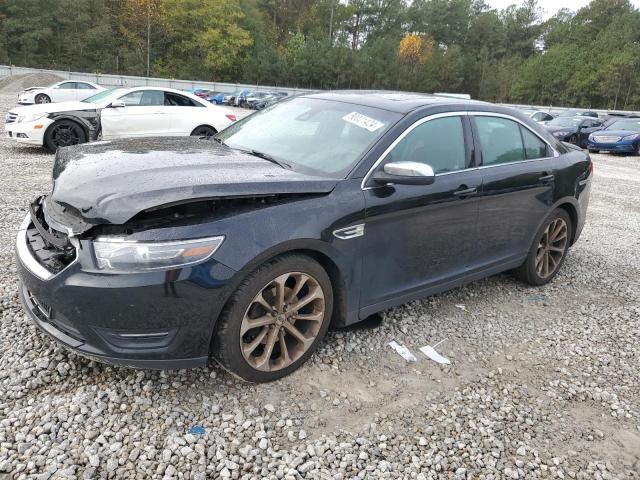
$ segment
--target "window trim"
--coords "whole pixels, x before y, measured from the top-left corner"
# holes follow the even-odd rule
[[[483,151],[479,141],[475,117],[472,121],[476,147],[479,151],[480,163],[477,168],[481,169],[498,167],[508,165],[512,165],[520,163],[526,163],[559,157],[561,155],[558,151],[550,142],[543,138],[522,121],[519,119],[510,115],[506,114],[491,112],[473,111],[468,113],[470,117],[485,116],[502,118],[514,121],[522,127],[526,129],[550,148],[552,155],[533,159],[525,159],[490,165],[484,165]],[[523,150],[525,150],[525,158],[526,156],[526,151],[523,140]],[[522,133],[520,133],[521,139],[522,137]]]
[[[368,180],[390,152],[401,141],[414,129],[420,125],[434,119],[443,118],[454,116],[461,116],[464,129],[464,121],[467,117],[471,124],[471,131],[473,138],[472,149],[473,147],[472,162],[476,164],[465,169],[448,172],[444,172],[434,175],[437,177],[443,175],[448,175],[480,169],[497,167],[507,165],[530,162],[559,157],[560,153],[551,143],[542,137],[521,120],[508,114],[484,111],[463,111],[455,111],[432,114],[417,120],[403,131],[383,152],[374,163],[363,178],[361,185],[361,191],[370,190],[378,186],[367,186]],[[529,131],[543,142],[551,149],[552,155],[553,156],[533,159],[525,159],[512,162],[490,165],[482,165],[482,150],[476,138],[477,136],[475,120],[471,121],[471,117],[486,116],[503,118],[514,121]]]

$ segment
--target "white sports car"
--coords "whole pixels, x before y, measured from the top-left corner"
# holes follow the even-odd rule
[[[55,102],[80,101],[92,96],[101,91],[107,90],[105,88],[91,82],[81,81],[62,81],[47,87],[31,87],[21,92],[18,97],[18,103],[22,105],[50,103]]]
[[[9,138],[21,143],[44,146],[52,152],[61,147],[84,143],[91,140],[151,136],[210,136],[222,130],[235,121],[236,117],[230,109],[214,105],[189,93],[173,89],[152,87],[138,87],[134,88],[106,90],[82,101],[34,105],[14,108],[6,114],[5,130]]]

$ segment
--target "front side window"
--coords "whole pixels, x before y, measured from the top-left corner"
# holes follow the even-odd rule
[[[483,116],[476,116],[475,121],[482,151],[483,165],[488,166],[524,160],[526,158],[522,138],[520,131],[520,125],[516,122],[504,118]]]
[[[430,165],[436,174],[460,170],[466,168],[466,159],[462,116],[453,116],[430,120],[417,126],[406,135],[393,149],[386,157],[385,163],[403,161],[416,162]]]
[[[342,179],[350,171],[365,152],[394,124],[401,118],[401,114],[377,108],[319,98],[301,97],[278,103],[242,119],[216,135],[216,139],[233,148],[249,152],[256,151],[286,163],[293,169],[309,174]]]

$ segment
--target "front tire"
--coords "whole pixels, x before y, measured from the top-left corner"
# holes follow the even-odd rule
[[[54,152],[59,148],[84,143],[88,140],[87,139],[84,129],[76,122],[69,120],[59,120],[50,126],[47,130],[44,137],[44,145],[49,151]]]
[[[576,145],[578,145],[578,136],[574,134],[572,135],[571,135],[569,139],[569,143]]]
[[[293,254],[278,257],[260,266],[246,278],[236,291],[219,319],[212,341],[212,355],[227,370],[242,379],[253,382],[269,382],[285,376],[297,369],[311,356],[326,333],[330,323],[333,306],[333,293],[331,281],[323,267],[310,257]]]
[[[44,104],[51,103],[51,100],[49,96],[45,94],[37,94],[34,100],[36,104]]]
[[[517,277],[528,284],[536,286],[547,284],[557,275],[565,260],[572,236],[573,227],[571,219],[567,212],[562,209],[556,209],[545,222],[537,233],[530,251],[524,263],[515,272]]]

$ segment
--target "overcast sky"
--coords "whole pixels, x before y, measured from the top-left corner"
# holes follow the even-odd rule
[[[552,16],[559,10],[562,8],[567,8],[574,11],[586,6],[589,2],[589,0],[539,0],[539,4],[545,12],[545,18]],[[490,5],[495,8],[501,9],[513,4],[519,5],[523,2],[520,0],[484,0]],[[631,3],[640,8],[640,0],[631,0]]]

